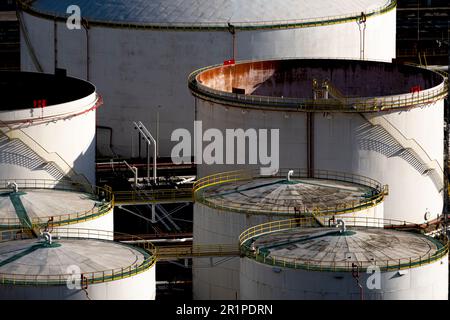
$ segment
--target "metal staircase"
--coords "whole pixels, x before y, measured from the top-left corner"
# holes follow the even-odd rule
[[[6,131],[0,130],[0,156],[2,162],[22,166],[32,170],[43,170],[45,171],[56,180],[60,180],[64,178],[68,178],[74,182],[85,185],[90,185],[89,181],[84,175],[76,173],[58,153],[50,153],[37,142],[23,131],[19,129],[7,129]]]
[[[56,180],[60,180],[64,178],[64,172],[53,163],[46,161],[38,155],[19,139],[10,139],[0,131],[0,162],[23,167],[33,171],[38,170],[46,171],[50,176]]]
[[[444,186],[444,170],[436,159],[432,159],[420,144],[414,139],[408,138],[387,119],[382,115],[375,113],[359,113],[372,127],[365,130],[364,135],[364,139],[383,145],[383,150],[379,150],[389,157],[397,156],[402,158],[418,171],[422,175],[428,175],[440,193]],[[328,81],[324,81],[330,97],[342,103],[346,100],[346,96],[342,93]]]
[[[389,142],[389,144],[395,151],[390,155],[401,157],[417,170],[420,174],[429,176],[440,193],[443,189],[444,172],[441,166],[437,160],[431,158],[419,143],[414,139],[410,139],[403,135],[391,122],[381,115],[361,113],[361,116],[373,126],[372,134],[374,135],[377,140],[382,141]]]

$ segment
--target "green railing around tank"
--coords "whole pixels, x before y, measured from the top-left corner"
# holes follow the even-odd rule
[[[282,267],[307,270],[311,271],[334,272],[351,272],[356,265],[359,269],[375,266],[384,272],[406,269],[422,266],[433,263],[448,255],[449,246],[447,237],[443,237],[438,239],[427,237],[430,241],[436,244],[437,250],[432,253],[407,258],[363,261],[359,260],[355,261],[328,261],[298,258],[292,258],[274,255],[265,250],[261,251],[253,247],[253,242],[261,236],[273,233],[291,230],[298,228],[320,228],[314,219],[310,218],[298,218],[296,219],[282,220],[258,225],[244,231],[239,238],[241,251],[241,255],[265,264]],[[389,219],[342,217],[348,230],[370,228],[385,228],[395,226],[415,225],[402,221]],[[400,227],[397,232],[410,232],[408,231],[402,231]]]
[[[137,275],[150,269],[155,265],[157,258],[157,251],[151,242],[145,241],[140,237],[107,231],[87,229],[65,228],[58,228],[53,234],[56,243],[60,240],[68,239],[77,241],[90,240],[109,241],[138,250],[142,254],[143,258],[140,264],[136,262],[130,265],[119,268],[89,272],[81,272],[75,280],[74,274],[12,274],[0,272],[0,285],[54,285],[58,286],[65,285],[72,281],[76,280],[80,281],[81,286],[86,287],[92,284],[108,282],[123,279]],[[31,234],[22,230],[8,230],[6,231],[0,231],[0,244],[4,242],[17,241],[24,240],[33,238]],[[125,236],[130,241],[137,243],[133,246],[111,240],[116,236]]]
[[[111,189],[107,186],[101,187],[75,183],[69,180],[26,179],[12,179],[6,180],[4,179],[0,181],[0,191],[8,191],[13,189],[8,187],[9,183],[14,182],[18,185],[19,191],[34,190],[55,190],[73,192],[79,192],[88,195],[95,205],[90,209],[85,211],[59,214],[52,215],[52,211],[48,213],[48,216],[38,217],[28,217],[34,227],[39,228],[48,225],[56,227],[83,222],[95,219],[108,213],[114,208],[114,196]],[[23,227],[19,218],[10,218],[0,217],[0,228],[19,228]],[[54,201],[59,201],[56,197]]]
[[[351,213],[371,208],[384,201],[384,197],[388,194],[388,186],[380,183],[375,180],[359,175],[326,170],[313,170],[309,173],[307,169],[297,169],[280,169],[275,175],[269,176],[261,176],[259,170],[245,170],[220,173],[208,176],[200,179],[196,181],[193,187],[195,201],[212,208],[246,214],[256,214],[286,216],[302,215],[325,216],[329,215]],[[258,208],[249,208],[244,206],[248,203],[241,203],[224,198],[220,198],[208,193],[208,188],[218,185],[225,185],[241,181],[250,181],[256,179],[286,179],[290,170],[294,171],[293,179],[315,179],[339,181],[360,185],[371,189],[372,193],[366,197],[356,200],[350,201],[346,201],[331,207],[318,205],[311,207],[297,205],[299,206],[286,207],[274,205],[269,208],[260,207]]]

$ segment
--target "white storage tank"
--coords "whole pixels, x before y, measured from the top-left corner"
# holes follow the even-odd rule
[[[245,231],[240,238],[242,250],[240,284],[242,299],[269,300],[438,300],[448,300],[448,242],[446,237],[441,240],[428,237],[416,232],[399,231],[386,228],[390,221],[380,222],[381,228],[354,226],[352,219],[343,218],[345,228],[308,226],[303,219],[288,220],[256,226]]]
[[[63,72],[56,75],[24,72],[0,72],[0,89],[2,93],[2,105],[0,111],[0,179],[22,179],[71,180],[78,183],[87,184],[95,184],[95,140],[96,110],[101,104],[101,100],[93,85],[85,81],[68,77]]]
[[[290,170],[280,170],[279,174],[269,177],[259,175],[259,171],[241,171],[212,175],[199,180],[194,186],[195,194],[194,217],[194,244],[238,244],[238,237],[246,229],[260,223],[285,219],[289,217],[310,217],[319,224],[324,224],[342,217],[347,217],[354,220],[356,224],[371,225],[383,217],[383,202],[388,188],[369,178],[348,174],[317,169],[310,178],[305,169],[293,169],[293,174],[288,176]],[[195,299],[239,299],[239,259],[211,262],[209,258],[194,258],[193,263],[193,287]]]
[[[190,76],[189,86],[196,97],[196,118],[201,122],[203,133],[212,127],[225,135],[227,129],[243,129],[242,136],[247,135],[249,129],[279,129],[279,168],[303,167],[308,169],[323,168],[370,177],[389,186],[390,194],[385,203],[385,218],[404,220],[419,223],[434,219],[443,212],[444,99],[447,95],[447,84],[443,75],[423,68],[398,64],[368,61],[321,59],[289,59],[245,62],[211,67],[195,72]],[[213,173],[246,168],[250,165],[235,165],[238,159],[224,161],[198,165],[198,175],[203,176]],[[247,164],[251,147],[244,140]],[[261,164],[249,167],[269,167]]]
[[[69,75],[86,79],[95,83],[104,97],[107,108],[99,111],[99,150],[106,155],[116,154],[126,157],[132,156],[133,121],[141,120],[159,141],[159,156],[169,156],[174,143],[170,139],[173,130],[180,128],[192,130],[194,118],[194,104],[185,85],[185,79],[191,71],[203,66],[233,59],[262,59],[288,57],[330,57],[381,60],[388,61],[395,57],[396,29],[396,0],[282,0],[261,0],[255,1],[233,0],[113,0],[101,1],[81,0],[74,2],[70,0],[51,1],[47,0],[19,0],[21,35],[21,67],[23,71],[36,71],[53,72],[55,67],[67,69]],[[78,12],[81,16],[81,24],[77,30],[72,28]],[[74,10],[74,3],[81,11]],[[67,28],[67,20],[72,29]],[[112,140],[109,134],[112,128]]]
[[[28,239],[25,234],[13,231],[6,231],[0,232],[0,300],[154,300],[156,291],[155,272],[155,261],[154,248],[149,244],[138,247],[112,241],[114,236],[113,232],[84,229],[60,229],[52,235],[52,244],[44,240]]]
[[[47,227],[55,230],[59,228],[77,228],[109,231],[114,232],[114,198],[110,189],[87,185],[83,185],[64,180],[57,181],[47,180],[27,179],[29,180],[0,180],[0,229],[16,229],[21,228],[34,231],[38,234]]]

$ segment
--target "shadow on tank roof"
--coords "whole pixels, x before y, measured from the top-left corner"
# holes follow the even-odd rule
[[[0,107],[0,111],[13,110],[17,110],[56,105],[84,98],[95,92],[95,87],[88,82],[75,78],[67,77],[64,71],[59,72],[55,75],[49,74],[7,71],[0,71],[0,89],[2,101]]]

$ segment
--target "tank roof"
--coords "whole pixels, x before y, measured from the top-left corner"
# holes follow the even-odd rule
[[[357,211],[377,204],[383,200],[384,194],[384,188],[376,181],[363,177],[322,171],[311,178],[299,170],[294,171],[294,175],[289,182],[282,172],[275,177],[265,177],[239,178],[227,180],[227,174],[223,174],[223,183],[217,183],[221,178],[217,175],[211,176],[211,185],[204,187],[196,193],[196,201],[203,203],[208,206],[243,213],[289,215],[312,212],[319,214],[342,213],[348,211]]]
[[[89,186],[90,190],[86,190],[84,186],[48,180],[26,181],[17,180],[19,187],[18,192],[13,192],[10,188],[0,187],[0,228],[4,228],[21,227],[25,225],[46,225],[51,217],[53,226],[58,226],[90,220],[110,212],[112,208],[111,200],[112,196],[108,190]]]
[[[359,17],[362,12],[369,13],[393,9],[396,5],[396,1],[386,0],[348,0],[344,1],[328,0],[317,1],[309,0],[256,0],[252,1],[236,0],[113,0],[102,1],[80,0],[75,3],[81,8],[82,17],[91,21],[98,21],[125,24],[175,24],[180,23],[190,25],[212,24],[225,26],[229,23],[258,24],[264,22],[269,25],[306,20],[306,19],[329,20],[345,16]],[[74,4],[72,0],[35,0],[28,4],[29,1],[21,0],[24,7],[39,13],[60,16],[68,16],[66,12],[68,7]]]
[[[364,268],[373,265],[389,268],[389,264],[396,269],[402,265],[413,267],[418,262],[426,263],[427,259],[439,258],[442,254],[446,254],[447,250],[442,243],[432,238],[416,233],[375,228],[353,227],[342,233],[337,228],[295,228],[287,230],[283,230],[255,237],[251,241],[251,249],[258,253],[259,259],[263,256],[266,262],[273,262],[273,259],[286,262],[288,266],[296,268],[308,268],[312,270],[333,270],[333,268],[346,268],[351,270],[353,263]],[[250,246],[249,241],[246,246]]]
[[[111,232],[82,229],[58,229],[53,232],[53,238],[51,244],[39,239],[20,239],[25,234],[15,231],[2,231],[0,241],[0,283],[7,283],[11,280],[12,284],[64,284],[72,274],[71,267],[76,266],[83,275],[92,283],[116,280],[144,271],[153,266],[155,259],[149,248],[144,249],[121,243],[102,239],[102,236],[114,237]],[[74,237],[77,233],[81,237]]]
[[[7,71],[0,71],[0,92],[2,92],[2,102],[0,111],[16,110],[33,108],[35,100],[46,100],[46,106],[51,106],[78,100],[93,94],[96,90],[95,86],[90,83],[83,80],[65,76],[39,73]]]
[[[126,246],[119,243],[95,240],[63,239],[54,241],[60,246],[47,246],[40,240],[31,239],[27,240],[15,241],[0,243],[0,274],[36,276],[59,275],[63,275],[70,274],[68,268],[74,265],[80,268],[81,273],[89,273],[130,267],[133,269],[137,266],[141,265],[145,259],[145,255],[141,252],[129,246]]]
[[[277,60],[245,61],[234,64],[217,65],[201,69],[191,74],[189,78],[189,86],[193,94],[202,99],[226,105],[262,109],[300,111],[364,112],[406,108],[430,104],[447,97],[446,79],[442,74],[420,67],[395,63],[338,59],[283,59]]]
[[[0,273],[15,274],[37,275],[56,274],[67,274],[67,268],[72,265],[76,265],[80,267],[82,273],[86,273],[132,266],[141,264],[145,256],[140,252],[130,247],[117,243],[94,240],[80,240],[76,239],[70,240],[66,239],[56,240],[54,242],[61,245],[57,247],[46,247],[41,240],[31,240],[13,241],[0,244]],[[4,261],[10,261],[8,264]]]

